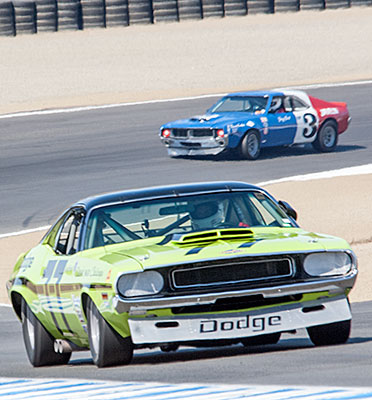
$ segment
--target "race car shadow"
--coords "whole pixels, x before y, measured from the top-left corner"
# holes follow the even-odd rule
[[[327,155],[328,157],[332,154],[336,154],[354,151],[359,150],[366,149],[366,146],[352,145],[339,145],[333,152],[329,153],[322,153],[316,150],[310,145],[300,145],[302,146],[280,147],[275,147],[263,149],[260,156],[260,159],[272,159],[284,157],[298,157],[312,155]]]
[[[316,150],[310,145],[301,145],[297,146],[292,146],[284,147],[286,146],[265,148],[261,150],[260,156],[258,160],[267,160],[285,157],[298,157],[318,154],[322,154],[326,155],[342,153],[366,149],[366,146],[354,145],[338,145],[334,151],[330,153],[322,153]],[[240,157],[238,152],[230,152],[228,153],[222,153],[215,156],[206,155],[204,156],[181,156],[174,158],[177,159],[189,160],[208,161],[218,162],[237,161],[245,162],[250,161]]]
[[[184,362],[188,362],[226,358],[248,355],[257,355],[269,353],[276,353],[316,349],[321,349],[321,351],[333,351],[334,348],[337,353],[342,348],[352,345],[361,344],[372,342],[372,337],[350,337],[347,343],[339,345],[315,346],[312,343],[307,337],[295,338],[282,339],[276,344],[249,346],[246,347],[240,344],[217,347],[203,347],[199,348],[189,347],[181,347],[179,350],[170,352],[163,352],[159,349],[145,350],[140,354],[135,351],[132,362],[124,368],[139,365],[157,365]],[[77,357],[69,362],[69,367],[84,366],[92,366],[94,365],[89,353],[84,353],[84,357]],[[118,366],[110,368],[119,368],[124,366]]]

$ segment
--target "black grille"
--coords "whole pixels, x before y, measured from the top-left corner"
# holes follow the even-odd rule
[[[173,285],[176,289],[198,287],[204,286],[227,285],[246,282],[269,279],[277,279],[292,276],[293,270],[291,259],[287,258],[279,259],[249,260],[229,260],[213,266],[208,265],[204,266],[191,266],[173,270],[171,275]]]
[[[212,129],[191,129],[177,128],[173,128],[172,131],[172,136],[176,138],[184,138],[193,137],[197,138],[204,137],[214,137],[214,130]]]
[[[191,136],[196,137],[212,137],[214,136],[213,131],[214,130],[208,129],[194,129],[190,131]]]
[[[189,142],[181,142],[182,145],[186,147],[194,148],[198,148],[201,147],[201,143]]]
[[[175,314],[195,313],[208,312],[233,311],[251,308],[254,307],[258,307],[274,305],[284,303],[299,302],[302,298],[302,294],[295,294],[297,295],[281,296],[270,298],[265,298],[261,295],[244,296],[240,297],[223,298],[217,299],[215,303],[211,304],[195,305],[190,306],[172,307],[172,313]]]
[[[182,138],[187,138],[188,134],[187,136],[187,129],[174,129],[176,128],[172,129],[172,135],[173,137]]]

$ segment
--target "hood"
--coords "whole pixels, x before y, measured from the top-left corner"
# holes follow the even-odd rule
[[[104,257],[107,262],[118,265],[122,263],[127,264],[130,258],[144,270],[165,266],[181,264],[203,260],[225,258],[249,255],[266,255],[344,249],[350,248],[346,241],[335,237],[308,232],[298,228],[238,228],[236,229],[222,229],[182,235],[172,235],[107,246],[105,248],[106,256]]]
[[[171,122],[163,126],[163,128],[218,128],[224,125],[235,124],[241,122],[245,123],[249,121],[258,119],[258,116],[251,113],[233,112],[225,112],[220,114],[208,114],[197,116],[192,117],[188,119],[184,119]]]

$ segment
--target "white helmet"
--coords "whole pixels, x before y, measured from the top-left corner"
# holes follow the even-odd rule
[[[202,203],[198,203],[194,205],[194,209],[190,213],[193,229],[198,230],[212,229],[218,227],[222,223],[224,215],[223,209],[223,205],[217,201],[207,201]]]
[[[274,113],[278,111],[282,106],[282,98],[278,97],[273,97],[270,108],[270,112]]]

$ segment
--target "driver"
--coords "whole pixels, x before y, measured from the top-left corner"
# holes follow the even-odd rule
[[[211,229],[216,228],[221,225],[224,215],[223,205],[217,201],[205,201],[207,202],[198,203],[194,205],[194,209],[190,213],[191,220],[192,226],[194,230],[200,230]]]
[[[282,98],[280,97],[273,97],[272,102],[270,108],[270,113],[283,113],[284,111]]]

